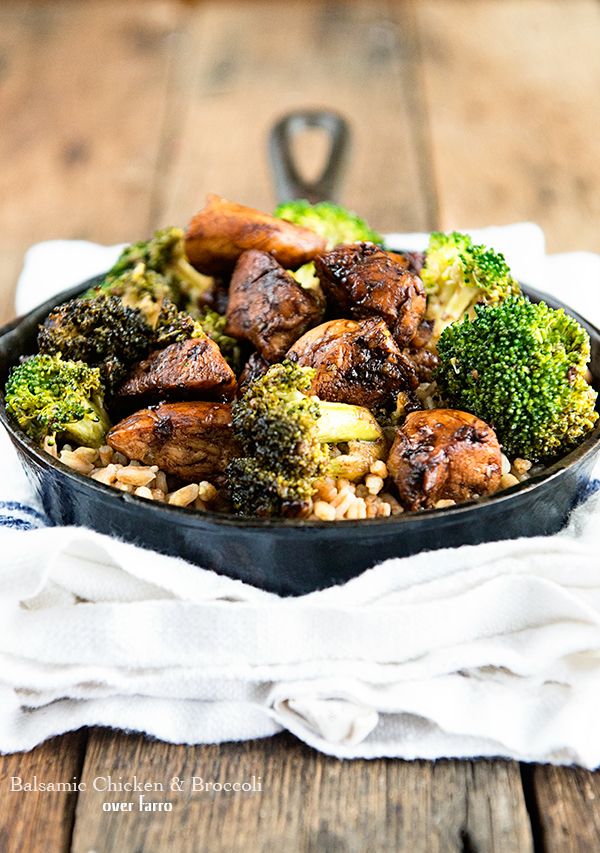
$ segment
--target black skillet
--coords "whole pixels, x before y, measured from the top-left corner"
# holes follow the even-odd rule
[[[3,397],[0,402],[0,419],[9,434],[25,470],[52,524],[85,526],[175,556],[281,594],[296,595],[342,582],[383,560],[448,547],[526,536],[553,534],[563,526],[579,494],[585,488],[600,451],[600,423],[579,447],[537,476],[497,495],[445,509],[403,514],[392,518],[331,523],[312,521],[242,519],[229,515],[206,514],[170,506],[160,505],[115,490],[76,473],[44,453],[7,418]],[[0,383],[3,389],[9,369],[24,355],[35,351],[37,327],[55,305],[87,289],[96,280],[91,280],[55,297],[0,331]],[[567,309],[590,333],[592,351],[591,368],[595,386],[600,386],[600,332],[571,310]],[[294,115],[295,126],[314,126],[319,116],[312,112],[299,121]],[[285,185],[285,193],[307,195],[297,183]],[[290,122],[274,132],[289,139]],[[525,286],[524,290],[535,302],[543,296]],[[551,307],[566,307],[545,295],[544,299]]]

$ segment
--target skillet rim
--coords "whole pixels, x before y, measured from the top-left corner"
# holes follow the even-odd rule
[[[126,505],[130,503],[152,515],[158,512],[163,520],[170,516],[179,523],[185,521],[187,526],[208,526],[265,530],[317,530],[330,532],[339,530],[339,526],[328,521],[275,518],[247,518],[228,513],[205,512],[151,501],[134,495],[118,491],[73,470],[60,461],[48,455],[13,422],[5,408],[3,387],[0,391],[0,421],[11,437],[12,441],[44,471],[49,469],[59,472],[65,479],[102,497],[110,496],[121,501]],[[555,461],[547,468],[523,482],[497,493],[468,501],[450,507],[404,512],[394,516],[381,518],[344,520],[344,530],[351,530],[405,524],[420,519],[439,519],[440,524],[445,520],[467,515],[492,502],[496,505],[511,500],[517,495],[535,491],[539,486],[555,479],[582,459],[600,450],[600,418],[595,427],[582,442],[565,456]],[[82,293],[105,276],[99,275],[63,291],[0,328],[0,340],[32,320],[33,315],[48,313],[57,305]],[[552,307],[562,309],[577,320],[600,345],[600,330],[560,300],[526,285],[522,285],[524,294],[536,301],[544,301]],[[593,376],[596,386],[600,381],[600,375]]]

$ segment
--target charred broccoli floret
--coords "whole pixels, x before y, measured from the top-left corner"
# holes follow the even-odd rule
[[[518,295],[521,289],[513,277],[503,255],[482,245],[473,244],[471,237],[466,234],[455,232],[449,233],[433,232],[430,237],[425,264],[421,272],[427,295],[427,318],[434,321],[433,338],[437,339],[445,327],[461,319],[466,314],[473,317],[473,308],[478,303],[497,304],[511,295]]]
[[[326,239],[330,248],[340,244],[361,241],[378,243],[383,244],[383,237],[369,227],[366,221],[353,212],[341,206],[328,202],[320,202],[313,205],[305,200],[293,200],[280,204],[275,211],[275,216],[303,227],[310,229]]]
[[[179,292],[170,284],[164,276],[146,268],[145,264],[139,263],[133,268],[127,270],[116,276],[110,275],[98,286],[90,290],[84,295],[89,298],[118,296],[126,306],[141,311],[150,327],[155,327],[162,308],[167,303],[177,303],[180,296]]]
[[[125,248],[117,261],[106,276],[108,280],[119,276],[128,270],[135,268],[140,262],[148,269],[163,276],[171,287],[187,295],[199,296],[212,286],[213,280],[197,271],[190,263],[186,256],[184,234],[182,229],[175,227],[169,227],[157,231],[149,240],[135,243]]]
[[[129,371],[130,367],[146,355],[153,343],[153,333],[140,311],[126,306],[117,296],[104,298],[76,298],[54,309],[40,328],[38,336],[38,345],[41,353],[62,355],[66,359],[86,362],[89,366],[98,367],[108,391],[112,392]]]
[[[535,304],[522,297],[510,297],[497,306],[475,306],[475,319],[454,324],[445,329],[439,341],[440,362],[436,375],[442,394],[449,404],[477,415],[493,427],[507,454],[535,461],[554,456],[576,444],[594,425],[599,415],[594,409],[598,393],[586,382],[586,366],[590,356],[590,337],[577,321],[562,310],[553,310],[542,302]]]
[[[155,347],[162,348],[174,343],[182,342],[191,338],[201,338],[206,334],[201,323],[185,311],[180,311],[172,302],[165,302],[162,307],[154,329],[153,342]]]
[[[40,443],[47,437],[68,439],[80,445],[98,447],[103,444],[105,435],[110,427],[110,422],[103,403],[103,388],[99,370],[78,361],[64,360],[58,355],[37,354],[13,369],[6,384],[5,395],[7,411],[15,418],[19,425],[31,438]]]
[[[227,467],[228,486],[232,505],[239,514],[247,516],[270,517],[274,516],[295,517],[302,515],[314,490],[310,478],[301,479],[289,478],[272,469],[262,467],[253,457],[241,457],[232,460]]]
[[[322,401],[309,394],[315,371],[286,361],[272,366],[266,374],[251,384],[246,393],[233,407],[233,428],[245,455],[228,466],[227,475],[234,508],[243,515],[281,515],[298,514],[313,493],[315,480],[326,472],[330,456],[329,444],[353,441],[378,441],[383,433],[377,422],[368,410],[358,406]]]

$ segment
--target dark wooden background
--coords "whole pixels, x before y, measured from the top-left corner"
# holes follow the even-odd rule
[[[266,133],[277,114],[297,106],[334,106],[352,120],[356,145],[343,201],[359,210],[380,230],[478,226],[531,218],[546,228],[549,250],[600,249],[600,3],[595,0],[459,0],[320,2],[245,0],[181,3],[176,0],[51,2],[2,0],[0,18],[0,320],[13,316],[13,288],[27,245],[56,236],[112,242],[141,238],[157,225],[185,222],[210,190],[268,210],[274,203],[265,154]],[[523,766],[507,761],[440,762],[360,761],[345,764],[314,753],[287,736],[243,744],[192,748],[151,742],[139,736],[94,729],[53,740],[27,754],[0,758],[0,850],[89,853],[221,850],[356,851],[590,851],[600,849],[599,776],[581,770]],[[107,775],[151,779],[195,775],[217,780],[262,776],[262,794],[173,796],[173,813],[151,815],[102,813],[104,794],[16,794],[7,790],[10,775],[46,779],[92,778]],[[308,165],[317,156],[319,140],[308,140],[304,155]]]

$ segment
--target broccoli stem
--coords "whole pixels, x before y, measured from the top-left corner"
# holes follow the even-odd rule
[[[478,295],[478,288],[464,285],[463,287],[457,287],[446,303],[445,310],[445,316],[458,320],[467,312]]]
[[[184,283],[189,285],[196,295],[202,294],[209,290],[212,286],[213,281],[211,277],[204,275],[198,271],[191,265],[187,259],[179,257],[173,265],[172,269],[174,269]]]
[[[337,443],[355,440],[374,441],[382,437],[382,429],[374,417],[367,409],[349,404],[319,401],[320,416],[317,421],[317,428],[319,440],[323,443]]]
[[[65,438],[69,438],[79,445],[97,448],[104,444],[106,434],[112,426],[101,404],[95,399],[91,404],[91,413],[78,420],[67,424],[62,428],[61,433]]]

